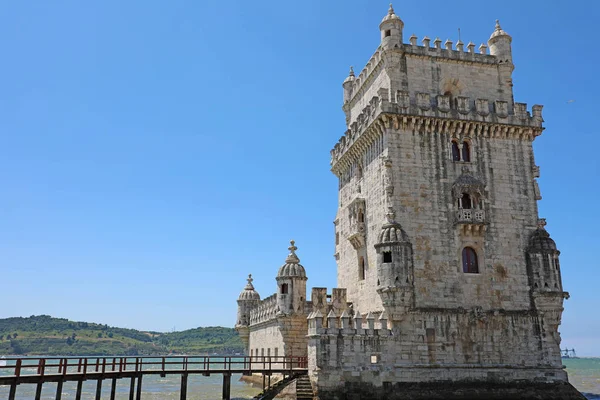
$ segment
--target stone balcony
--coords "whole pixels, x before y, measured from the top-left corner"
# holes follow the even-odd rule
[[[485,224],[485,214],[484,210],[474,209],[461,209],[456,212],[456,219],[457,223],[478,224]]]
[[[351,243],[353,247],[357,250],[365,246],[365,242],[366,224],[363,222],[353,221],[350,225],[350,231],[348,237],[348,239]]]
[[[461,232],[466,235],[482,235],[485,230],[486,219],[485,218],[485,211],[480,209],[459,209],[456,213],[456,222],[461,228]]]

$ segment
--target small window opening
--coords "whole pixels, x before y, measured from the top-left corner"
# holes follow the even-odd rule
[[[379,361],[379,356],[377,355],[371,355],[370,360],[372,365],[373,364],[377,364]]]
[[[544,286],[545,288],[549,288],[548,283],[545,283]]]
[[[392,261],[392,253],[388,251],[389,252],[383,252],[383,262],[386,263],[391,263]]]
[[[335,237],[335,241],[336,245],[339,245],[339,232],[336,232]]]
[[[469,143],[465,141],[464,143],[463,141],[462,152],[462,161],[466,162],[470,162],[470,148]]]
[[[391,36],[391,30],[386,30],[385,33],[385,37],[387,37]]]
[[[460,153],[459,149],[458,144],[457,142],[453,140],[452,143],[452,157],[453,161],[460,161]]]
[[[378,279],[377,283],[378,287],[380,285],[380,281]]]
[[[474,249],[470,247],[465,247],[462,252],[463,272],[466,273],[479,273],[477,255]]]
[[[469,194],[465,193],[463,193],[461,197],[460,202],[461,208],[466,209],[472,209],[473,207],[473,203]]]
[[[282,283],[281,290],[281,294],[288,294],[288,285],[289,284],[285,283],[283,285]]]
[[[358,222],[364,223],[362,222],[364,222],[364,214],[363,210],[359,210],[358,217]]]
[[[364,281],[366,273],[365,262],[364,257],[361,256],[359,259],[359,279]]]
[[[275,347],[274,350],[274,356],[277,357],[278,357],[278,347]]]

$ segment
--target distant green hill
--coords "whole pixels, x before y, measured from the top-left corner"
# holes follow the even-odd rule
[[[216,327],[197,328],[173,333],[146,332],[93,323],[73,321],[42,315],[25,318],[20,317],[0,319],[0,355],[134,355],[160,355],[174,353],[183,354],[234,354],[243,352],[243,346],[236,331],[232,328]]]

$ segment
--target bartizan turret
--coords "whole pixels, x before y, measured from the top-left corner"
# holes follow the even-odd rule
[[[402,47],[403,39],[403,31],[404,23],[395,13],[392,4],[390,4],[388,14],[384,17],[379,26],[381,34],[381,48],[385,50]]]
[[[387,311],[390,319],[398,321],[402,319],[413,303],[414,291],[413,249],[408,236],[399,223],[395,221],[395,214],[391,208],[387,214],[387,221],[382,227],[378,242],[374,245],[377,255],[377,290],[382,300],[383,305]]]
[[[289,250],[290,252],[285,261],[285,264],[280,267],[276,280],[278,285],[277,299],[278,315],[285,315],[300,314],[304,312],[304,308],[306,296],[306,283],[307,279],[305,270],[295,252],[297,249],[295,241],[291,240]]]
[[[237,321],[235,327],[238,332],[247,352],[249,337],[250,311],[260,303],[260,295],[255,289],[252,283],[252,275],[250,274],[247,279],[247,283],[244,289],[240,294],[237,301],[238,305]]]
[[[502,100],[508,101],[510,109],[514,106],[512,74],[514,67],[512,56],[512,46],[511,48],[512,37],[502,29],[498,20],[497,19],[495,29],[488,41],[488,43],[490,54],[497,58],[499,74],[504,94]]]
[[[546,220],[541,218],[538,222],[538,227],[530,236],[526,259],[533,304],[541,317],[544,341],[549,343],[544,348],[545,355],[549,357],[560,357],[559,348],[561,339],[558,331],[563,311],[563,300],[569,298],[568,292],[563,292],[559,260],[560,251],[558,251],[555,243],[545,228]]]

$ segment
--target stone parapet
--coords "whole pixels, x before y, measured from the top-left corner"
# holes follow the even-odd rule
[[[512,111],[506,101],[464,97],[451,98],[448,94],[433,96],[428,93],[417,93],[411,97],[408,91],[397,91],[389,100],[389,89],[380,88],[377,96],[372,97],[369,103],[357,117],[331,151],[331,161],[332,171],[338,175],[354,158],[359,156],[375,137],[387,128],[402,129],[400,128],[434,130],[439,132],[448,131],[454,135],[504,137],[511,135],[526,136],[533,138],[542,133],[542,105],[534,105],[530,114],[525,103],[515,103]]]
[[[384,51],[380,45],[365,66],[352,82],[350,89],[352,94],[347,105],[352,106],[363,94],[362,90],[372,79],[373,75],[381,69],[384,62],[384,58],[385,54],[394,53],[403,53],[410,57],[430,58],[441,59],[446,61],[470,64],[491,65],[495,65],[499,64],[499,59],[495,56],[487,54],[487,47],[484,43],[479,46],[479,53],[475,53],[475,46],[472,42],[467,45],[467,51],[464,51],[464,47],[458,41],[456,49],[452,49],[452,42],[447,41],[444,49],[441,48],[441,40],[435,39],[433,48],[430,45],[430,40],[427,36],[422,39],[423,46],[417,46],[416,37],[411,37],[412,44],[405,44],[392,50]]]
[[[276,319],[277,313],[277,298],[276,294],[274,294],[260,301],[256,307],[250,311],[250,326],[270,321]]]

